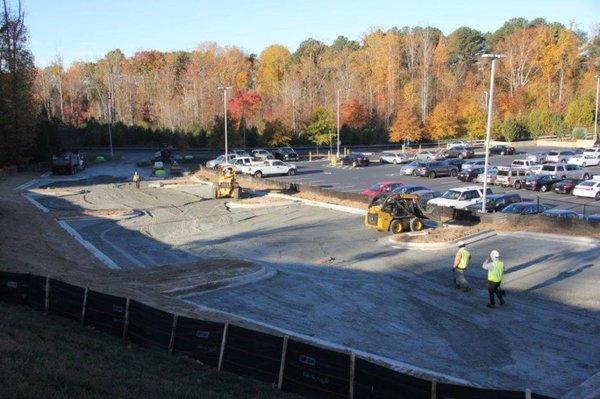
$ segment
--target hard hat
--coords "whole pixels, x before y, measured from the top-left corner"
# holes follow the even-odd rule
[[[465,242],[461,240],[462,241],[458,241],[457,244],[457,245],[459,248],[467,246],[466,245],[466,243]]]
[[[500,255],[498,251],[496,250],[492,250],[490,254],[491,259],[492,258],[497,258],[495,259],[499,258]]]

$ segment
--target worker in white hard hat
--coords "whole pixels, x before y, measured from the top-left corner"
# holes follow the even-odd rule
[[[468,292],[472,290],[466,278],[466,271],[469,264],[471,258],[471,254],[466,248],[466,244],[464,241],[460,241],[456,244],[458,245],[458,250],[455,256],[453,267],[454,277],[454,287],[457,289],[463,289],[464,292]]]
[[[496,250],[492,250],[488,259],[483,263],[483,268],[488,271],[487,279],[488,281],[489,302],[486,306],[493,309],[495,306],[495,296],[497,296],[501,305],[505,305],[504,292],[500,287],[504,272],[504,263],[500,259],[500,253]]]

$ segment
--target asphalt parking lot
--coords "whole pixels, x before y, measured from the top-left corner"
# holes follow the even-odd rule
[[[399,170],[402,165],[384,164],[379,164],[379,154],[375,153],[370,156],[372,162],[369,167],[331,166],[326,160],[295,162],[298,167],[298,173],[294,176],[288,176],[270,177],[274,180],[289,182],[348,192],[360,192],[374,184],[381,181],[398,181],[408,184],[416,184],[428,187],[436,191],[444,192],[451,188],[473,185],[473,183],[464,183],[453,177],[440,177],[433,179],[400,175]],[[551,204],[563,209],[570,209],[586,215],[600,214],[600,202],[590,198],[577,197],[549,192],[544,193],[525,190],[517,190],[494,185],[490,187],[494,193],[518,193],[525,199],[537,200],[538,196],[541,203]],[[517,154],[504,156],[494,155],[490,157],[490,165],[497,166],[509,166],[513,160],[523,158],[527,152],[546,151],[555,149],[551,148],[534,147],[519,149]],[[600,166],[585,168],[592,175],[600,175]],[[477,158],[484,157],[480,153]]]

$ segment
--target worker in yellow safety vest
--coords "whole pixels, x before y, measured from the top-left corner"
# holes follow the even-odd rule
[[[135,171],[133,176],[132,180],[134,183],[136,188],[140,189],[141,176],[137,173],[139,172]]]
[[[465,248],[466,246],[465,242],[459,240],[458,245],[459,248],[455,256],[453,267],[454,277],[454,287],[457,289],[463,289],[464,292],[468,292],[472,290],[466,278],[466,270],[469,264],[471,257],[470,252]]]
[[[488,283],[489,302],[486,306],[490,308],[495,308],[495,296],[497,296],[500,302],[500,305],[505,305],[505,298],[504,300],[505,292],[500,287],[503,278],[504,270],[504,263],[500,259],[500,253],[496,250],[492,250],[489,257],[483,264],[483,268],[488,271],[487,277]]]

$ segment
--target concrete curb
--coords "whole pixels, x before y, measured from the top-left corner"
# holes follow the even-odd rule
[[[393,239],[393,236],[389,237],[387,241],[392,244],[391,246],[395,248],[402,249],[432,250],[437,250],[450,248],[454,248],[459,241],[463,241],[467,244],[471,244],[480,241],[484,240],[497,235],[496,231],[492,230],[486,230],[481,232],[480,232],[447,242],[435,243],[414,243],[406,242],[408,243],[399,242]]]
[[[194,297],[221,290],[233,288],[269,279],[273,277],[277,274],[277,270],[269,266],[261,265],[260,269],[252,273],[219,280],[210,281],[200,284],[184,287],[180,287],[161,292],[161,294],[172,296],[184,300],[188,298]]]
[[[300,202],[306,205],[318,207],[349,213],[356,215],[364,216],[368,211],[352,207],[333,204],[328,203],[324,202],[305,199],[292,196],[284,194],[274,193],[266,193],[266,195],[275,197],[280,198],[284,198],[293,201]]]
[[[76,231],[72,227],[68,225],[67,221],[57,220],[57,223],[70,235],[90,252],[98,259],[108,267],[112,269],[120,269],[120,267],[111,259],[92,244],[86,240]]]
[[[226,207],[232,209],[250,209],[263,208],[283,206],[289,206],[297,202],[293,201],[283,201],[275,202],[260,204],[247,204],[236,202],[231,201],[224,204]]]
[[[600,239],[596,238],[588,237],[567,236],[563,235],[546,233],[532,233],[522,231],[524,232],[498,232],[497,234],[500,236],[509,236],[517,238],[541,238],[549,240],[569,243],[574,244],[582,244],[587,245],[600,246]]]

